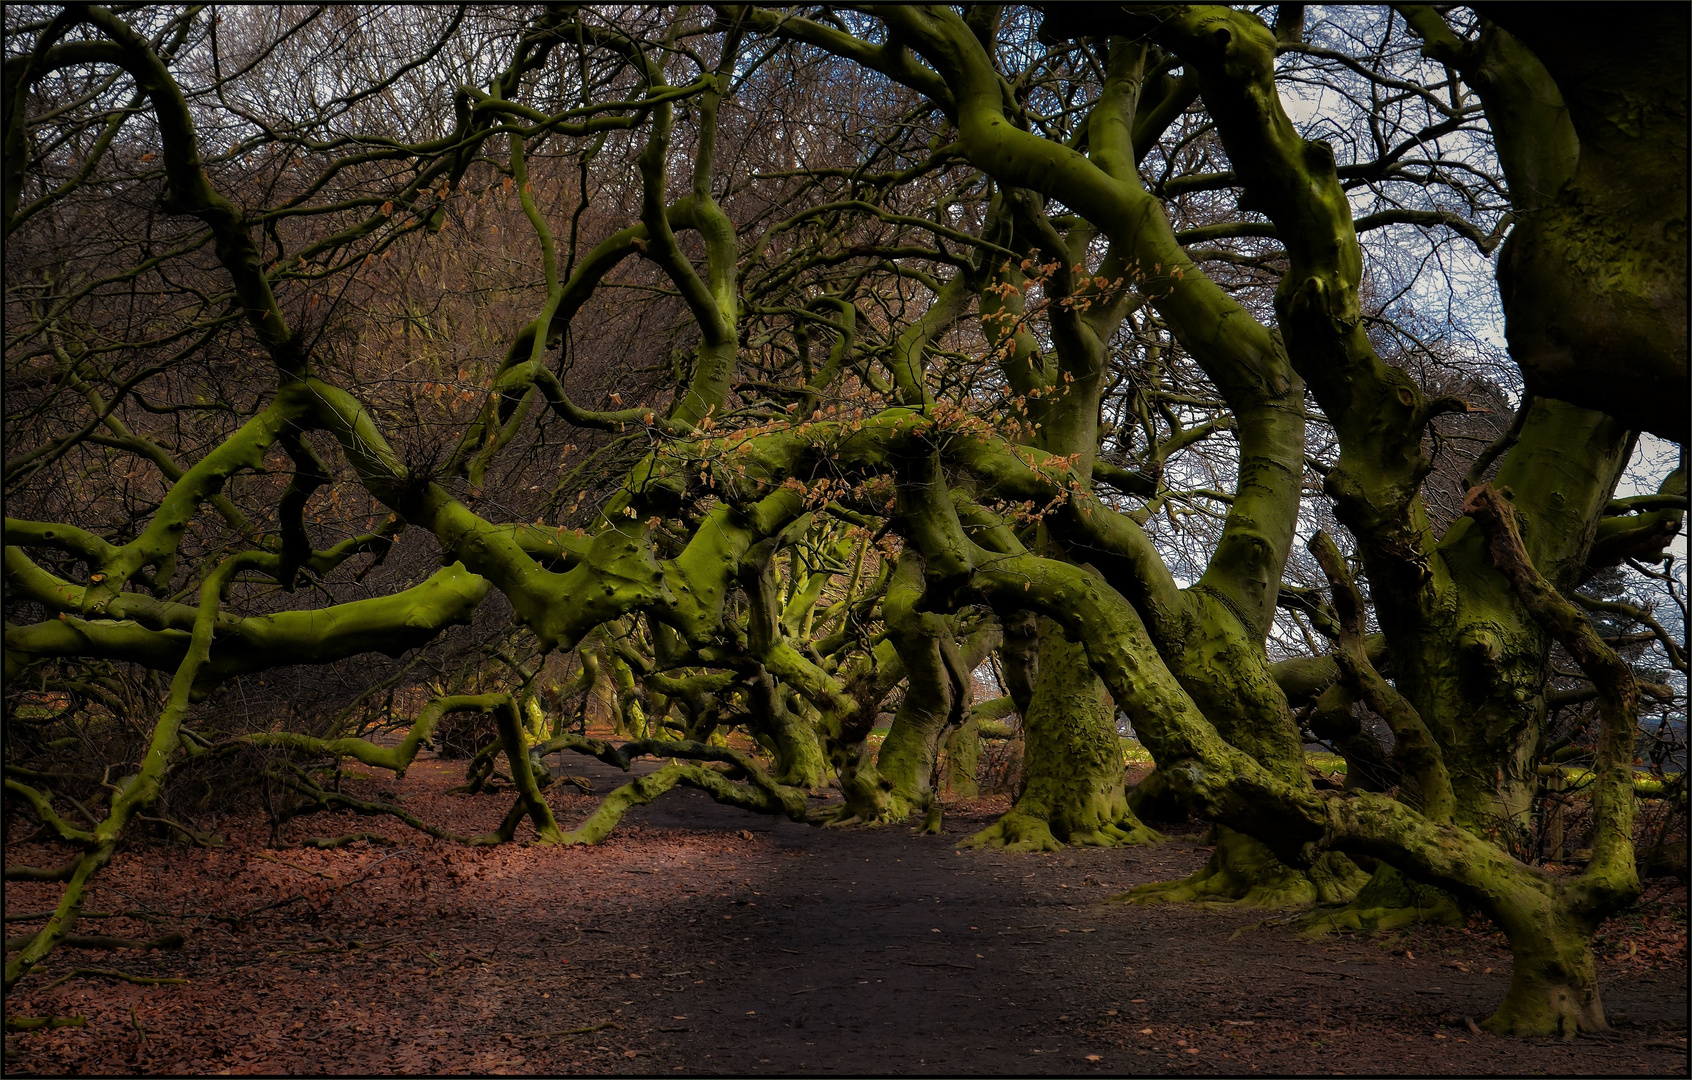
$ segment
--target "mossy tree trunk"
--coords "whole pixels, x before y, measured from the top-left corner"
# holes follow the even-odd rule
[[[1029,848],[1135,839],[1122,791],[1115,709],[1128,710],[1172,791],[1218,825],[1217,858],[1185,887],[1193,896],[1275,903],[1332,898],[1356,882],[1337,850],[1383,860],[1367,900],[1391,897],[1392,873],[1446,889],[1505,929],[1517,966],[1494,1030],[1566,1036],[1604,1026],[1589,936],[1638,891],[1630,840],[1637,689],[1628,670],[1562,595],[1595,566],[1659,549],[1678,530],[1685,497],[1637,513],[1609,501],[1637,429],[1686,440],[1684,13],[1619,17],[1559,36],[1531,17],[1483,10],[1478,37],[1462,40],[1434,8],[1398,8],[1438,59],[1480,93],[1520,224],[1499,259],[1508,338],[1529,392],[1509,447],[1489,448],[1514,503],[1477,481],[1459,522],[1436,538],[1420,498],[1429,422],[1465,403],[1426,394],[1370,343],[1352,202],[1327,144],[1304,139],[1278,104],[1276,35],[1250,12],[1227,8],[1101,9],[1083,30],[1103,67],[1096,101],[1071,139],[1040,137],[996,55],[995,8],[881,7],[882,44],[787,13],[744,9],[725,21],[718,65],[689,88],[665,84],[666,60],[608,26],[578,27],[642,72],[650,100],[614,115],[547,118],[535,134],[645,129],[640,219],[567,269],[527,181],[524,136],[506,122],[525,78],[564,40],[572,8],[551,8],[520,34],[513,63],[459,118],[447,153],[420,146],[401,204],[441,188],[417,222],[435,234],[483,139],[505,137],[518,199],[539,240],[547,298],[500,365],[490,397],[439,473],[482,485],[491,461],[541,398],[574,426],[663,434],[581,543],[487,520],[389,446],[373,404],[329,383],[271,289],[296,271],[267,261],[251,215],[214,190],[167,56],[110,9],[72,7],[51,25],[77,39],[7,61],[9,89],[32,87],[31,63],[127,70],[156,115],[165,212],[203,222],[252,335],[276,367],[275,399],[191,468],[169,470],[165,496],[120,546],[71,527],[7,520],[7,592],[43,604],[46,620],[5,630],[9,675],[47,657],[110,658],[178,672],[143,761],[92,832],[66,826],[46,796],[7,776],[45,824],[84,849],[56,916],[5,975],[8,988],[69,929],[88,877],[111,857],[127,819],[154,801],[175,755],[206,752],[183,722],[188,707],[228,677],[282,663],[321,663],[373,648],[397,654],[428,642],[498,587],[542,649],[568,648],[632,613],[662,621],[699,667],[733,671],[785,780],[815,786],[827,745],[856,818],[883,821],[928,796],[937,745],[968,709],[968,671],[946,623],[985,597],[1004,620],[1010,691],[1026,721],[1027,771],[1015,810],[975,842]],[[715,119],[748,32],[789,33],[912,87],[952,121],[955,154],[987,173],[995,189],[977,260],[945,284],[917,268],[935,301],[883,354],[902,407],[850,423],[726,420],[747,326],[737,229],[712,196]],[[1313,790],[1286,699],[1269,677],[1263,646],[1299,511],[1305,446],[1303,376],[1341,449],[1322,486],[1357,543],[1393,660],[1390,686],[1362,650],[1362,596],[1336,549],[1324,564],[1344,616],[1334,663],[1394,731],[1401,792]],[[1089,493],[1097,466],[1158,506],[1162,462],[1224,424],[1172,431],[1139,476],[1095,460],[1111,344],[1125,316],[1145,304],[1159,316],[1223,397],[1240,453],[1225,526],[1200,583],[1181,590],[1133,515],[1116,514]],[[883,519],[906,542],[905,579],[883,612],[908,661],[911,689],[877,771],[863,740],[900,666],[877,654],[843,672],[807,645],[808,622],[778,613],[770,560],[810,528],[807,511]],[[1152,140],[1201,91],[1245,205],[1264,214],[1286,253],[1273,333],[1195,266],[1136,168]],[[666,414],[577,409],[544,359],[610,269],[639,251],[660,269],[699,327]],[[367,493],[439,543],[447,569],[401,595],[253,619],[222,612],[222,589],[241,565],[286,589],[395,539],[389,528],[314,551],[303,506],[332,477],[308,438],[330,432]],[[1580,875],[1554,878],[1510,856],[1536,782],[1551,641],[1575,656],[1600,699],[1592,859]],[[529,815],[546,841],[600,839],[623,811],[683,782],[735,804],[808,820],[804,792],[713,748],[641,739],[643,750],[729,764],[750,780],[744,787],[711,768],[673,765],[616,793],[581,830],[562,834],[540,795],[520,715],[508,697],[497,718],[519,796],[497,839]],[[1007,383],[1030,419],[1011,446],[957,417],[929,383],[930,346],[978,300]],[[201,508],[212,507],[254,547],[205,576],[198,608],[163,600]],[[274,539],[259,533],[224,492],[240,474],[262,470],[273,447],[295,462]],[[899,510],[821,508],[804,485],[827,474],[898,478]],[[387,210],[290,254],[327,268],[391,225]],[[7,113],[6,232],[14,228],[27,149],[25,91]],[[669,199],[674,100],[690,100],[691,192]],[[647,669],[607,651],[599,688],[616,679],[635,735]],[[989,507],[1000,499],[1049,507],[1034,555]],[[23,549],[61,550],[87,564],[86,587],[56,578]],[[854,367],[852,299],[827,299],[842,312],[830,372]],[[1030,333],[1023,301],[1036,263],[1049,335]],[[403,770],[427,729],[422,721],[401,749],[352,748]],[[1181,80],[1147,78],[1151,41],[1182,63]],[[744,635],[724,603],[737,581],[752,601]],[[573,737],[549,740],[629,765],[608,746]],[[702,264],[676,239],[684,227],[700,234]],[[806,377],[806,411],[827,387]],[[341,753],[278,736],[276,746]]]
[[[1161,836],[1141,823],[1128,806],[1123,783],[1123,757],[1116,725],[1116,704],[1088,663],[1085,650],[1067,639],[1059,626],[1048,619],[1039,620],[1039,666],[1029,711],[1023,717],[1024,750],[1021,789],[1013,808],[992,826],[967,840],[966,847],[1004,847],[1014,850],[1057,850],[1065,845],[1109,846],[1158,842]]]
[[[1550,631],[1573,641],[1574,629],[1558,629],[1556,589],[1578,581],[1628,446],[1624,422],[1547,398],[1533,400],[1499,477],[1517,490],[1509,519],[1525,522],[1515,550],[1505,553],[1492,526],[1490,552],[1471,519],[1461,519],[1436,541],[1418,492],[1431,465],[1421,452],[1425,429],[1438,414],[1468,408],[1457,398],[1426,399],[1416,385],[1377,356],[1361,324],[1361,260],[1331,149],[1302,139],[1275,102],[1272,34],[1254,17],[1220,9],[1192,10],[1159,24],[1153,35],[1196,67],[1205,101],[1250,198],[1275,222],[1292,263],[1275,300],[1289,352],[1334,426],[1342,453],[1323,480],[1339,518],[1358,538],[1404,699],[1389,704],[1401,745],[1412,735],[1425,812],[1475,836],[1495,838],[1507,851],[1532,796],[1532,759],[1543,731],[1543,689]],[[1436,12],[1422,7],[1410,16],[1431,51],[1474,76],[1498,135],[1506,175],[1538,232],[1556,228],[1539,204],[1575,177],[1605,168],[1603,139],[1581,142],[1544,67],[1493,27],[1476,42],[1458,43]],[[1590,964],[1578,960],[1596,916],[1632,895],[1625,868],[1595,866],[1585,902],[1558,890],[1545,902],[1506,856],[1495,876],[1513,902],[1482,904],[1510,937],[1524,976],[1493,1023],[1503,1030],[1563,1032],[1603,1021],[1584,985]],[[1543,379],[1551,344],[1589,351],[1603,363],[1626,364],[1607,325],[1568,330],[1554,344],[1543,319],[1510,338],[1519,366]],[[1631,818],[1631,789],[1618,779],[1609,844],[1619,849],[1630,843],[1619,818]],[[1676,326],[1684,380],[1684,292],[1672,305],[1644,305]],[[1616,247],[1585,246],[1580,257],[1626,279],[1625,259],[1604,256]],[[1601,751],[1631,759],[1632,717],[1614,720],[1630,745]],[[1522,276],[1524,254],[1503,260],[1512,279]],[[1384,856],[1405,870],[1415,863],[1402,849]],[[1684,87],[1679,88],[1679,144],[1684,147]],[[1650,229],[1649,215],[1620,225]],[[1487,507],[1472,494],[1465,511]]]
[[[924,598],[923,561],[913,553],[902,558],[891,579],[882,614],[904,669],[906,691],[878,753],[876,765],[881,777],[891,784],[889,815],[901,819],[912,809],[937,806],[934,788],[942,745],[948,734],[961,728],[968,719],[973,702],[973,674],[1002,636],[994,626],[981,627],[959,640],[954,628],[959,619],[920,610]]]
[[[784,688],[760,665],[748,680],[749,726],[754,735],[772,754],[771,774],[781,783],[815,790],[823,784],[826,772],[826,761],[816,728],[804,713],[791,707],[785,697]]]
[[[946,759],[944,788],[957,798],[972,799],[979,795],[978,776],[984,723],[992,724],[994,729],[1002,731],[1008,726],[997,722],[1015,712],[1015,701],[1008,696],[975,703],[971,707],[968,720],[946,740]]]
[[[927,616],[940,624],[914,642],[901,642],[907,682],[906,694],[894,716],[876,759],[880,775],[892,784],[893,797],[904,804],[906,810],[929,806],[939,796],[933,787],[938,774],[941,751],[951,737],[966,727],[972,714],[972,673],[999,639],[997,631],[980,631],[957,643],[942,617]]]

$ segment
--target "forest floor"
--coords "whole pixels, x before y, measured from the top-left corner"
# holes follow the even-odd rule
[[[411,833],[391,818],[299,818],[283,839],[376,829],[397,842],[324,851],[273,847],[260,817],[221,820],[221,849],[145,846],[121,852],[92,888],[80,933],[146,938],[183,930],[184,947],[145,953],[60,949],[5,1002],[10,1016],[85,1016],[86,1026],[6,1035],[6,1073],[776,1073],[1671,1074],[1687,1075],[1686,889],[1654,885],[1638,910],[1608,925],[1601,943],[1603,994],[1617,1033],[1570,1043],[1476,1035],[1469,1026],[1501,1000],[1511,964],[1499,938],[1481,926],[1307,941],[1264,913],[1115,905],[1105,898],[1138,883],[1183,877],[1207,858],[1193,835],[1156,847],[1026,855],[955,848],[1006,806],[1003,798],[950,808],[941,837],[903,828],[822,830],[723,807],[681,789],[631,813],[599,848],[466,847]],[[493,828],[512,796],[445,794],[464,766],[424,755],[403,781],[349,772],[349,790],[397,799],[412,813],[460,832]],[[32,930],[56,900],[57,885],[10,883],[4,896],[9,935]],[[557,782],[547,792],[564,826],[580,820],[598,800]],[[13,841],[6,863],[57,864],[64,852]],[[624,777],[595,761],[572,760],[601,795]],[[142,986],[79,968],[182,981]]]

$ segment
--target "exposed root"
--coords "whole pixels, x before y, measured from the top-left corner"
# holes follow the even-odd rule
[[[570,1037],[593,1033],[606,1030],[622,1030],[622,1026],[614,1022],[605,1022],[580,1028],[531,1033],[523,1035],[524,1038],[537,1038]]]
[[[19,865],[4,868],[4,881],[64,882],[71,878],[81,863],[81,856],[75,856],[59,867],[47,868]]]
[[[1115,847],[1166,843],[1168,838],[1130,816],[1116,821],[1102,821],[1095,828],[1071,830],[1061,837],[1053,829],[1050,819],[1014,808],[992,825],[963,841],[958,847],[969,849],[995,848],[1014,851],[1057,851],[1069,847]]]
[[[1013,808],[992,825],[968,838],[958,846],[963,849],[1000,848],[1013,851],[1059,851],[1064,847],[1053,834],[1047,821],[1037,816],[1020,812]]]
[[[826,827],[844,827],[855,826],[878,827],[902,822],[908,818],[911,808],[886,777],[881,775],[865,744],[861,743],[836,748],[833,760],[843,801],[841,806],[818,812],[812,820]]]
[[[110,978],[138,985],[186,985],[191,981],[187,978],[142,976],[108,969],[88,968],[76,968],[60,976],[41,988],[42,992],[52,989],[73,978],[82,977]]]
[[[155,923],[160,921],[159,916],[143,911],[127,911],[125,912],[80,912],[79,918],[88,919],[132,918]],[[22,913],[4,916],[4,923],[40,921],[49,918],[55,913],[51,910]]]
[[[1290,868],[1264,878],[1246,878],[1225,867],[1218,866],[1214,858],[1199,871],[1183,880],[1142,885],[1109,899],[1137,904],[1168,903],[1196,903],[1206,907],[1275,910],[1307,906],[1316,902],[1316,889],[1306,876]]]
[[[1060,837],[1054,830],[1050,819],[1014,807],[994,824],[965,840],[959,847],[973,849],[996,848],[1015,851],[1057,851],[1067,847],[1113,847],[1157,844],[1167,842],[1167,837],[1129,815],[1121,819],[1101,821],[1095,827],[1072,829]]]
[[[305,779],[303,775],[294,777],[280,777],[280,782],[294,791],[311,799],[312,803],[294,812],[290,817],[342,808],[366,815],[387,815],[397,818],[412,828],[438,839],[469,843],[472,839],[427,823],[399,807],[385,803],[360,800],[344,793],[321,788]]]
[[[225,846],[225,839],[217,834],[196,830],[164,817],[136,814],[135,820],[161,825],[181,836],[196,847],[216,849]]]
[[[813,823],[825,828],[847,828],[860,825],[877,825],[886,823],[874,820],[865,820],[844,807],[833,810],[819,812]]]
[[[1097,846],[1106,847],[1129,846],[1149,846],[1168,842],[1168,837],[1140,821],[1132,817],[1106,823],[1093,833],[1081,834],[1072,832],[1067,840],[1071,846]]]
[[[389,838],[376,834],[364,832],[358,832],[336,837],[313,837],[304,839],[299,843],[302,848],[325,850],[335,849],[356,842],[363,841],[382,846],[393,846],[396,842]]]
[[[64,947],[107,950],[128,949],[143,951],[180,948],[186,943],[186,936],[179,932],[173,932],[151,940],[121,938],[102,935],[65,935],[59,943]],[[5,952],[11,952],[22,949],[35,939],[35,934],[6,939]]]
[[[942,832],[943,822],[943,809],[940,799],[930,791],[925,811],[924,822],[921,831],[926,835],[937,835]]]
[[[1350,899],[1367,879],[1349,860],[1330,852],[1306,873],[1283,864],[1264,844],[1238,832],[1217,827],[1217,848],[1206,865],[1189,877],[1178,881],[1146,884],[1110,898],[1114,901],[1138,904],[1165,903],[1194,903],[1213,908],[1276,910],[1309,906],[1329,896],[1336,902]]]
[[[908,820],[911,814],[911,805],[895,792],[882,788],[869,797],[860,792],[857,799],[850,798],[840,806],[819,812],[814,820],[825,827],[838,828],[855,826],[868,827],[881,827],[902,823]]]
[[[1350,901],[1338,907],[1324,906],[1302,918],[1296,924],[1303,933],[1314,937],[1337,931],[1379,932],[1415,923],[1428,923],[1447,926],[1462,926],[1465,920],[1461,909],[1452,897],[1440,890],[1411,881],[1389,865],[1382,862],[1367,882]]]
[[[756,812],[784,815],[795,821],[804,822],[810,820],[806,792],[799,788],[782,787],[764,777],[768,785],[735,783],[724,773],[698,764],[674,762],[612,791],[577,829],[561,835],[560,844],[598,844],[606,838],[629,809],[649,802],[680,784],[701,790],[716,801]],[[507,822],[514,826],[513,816],[508,815]]]
[[[1478,1026],[1494,1034],[1519,1037],[1553,1037],[1572,1042],[1580,1034],[1596,1034],[1610,1031],[1595,989],[1588,990],[1565,981],[1529,980],[1533,984],[1529,992],[1518,994],[1514,978],[1511,988],[1500,1008]]]

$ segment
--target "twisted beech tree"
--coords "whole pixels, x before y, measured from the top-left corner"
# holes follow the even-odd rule
[[[1492,1030],[1533,1035],[1604,1028],[1590,936],[1640,889],[1632,845],[1636,792],[1685,789],[1633,769],[1642,700],[1684,721],[1685,652],[1649,606],[1576,592],[1599,571],[1684,607],[1670,557],[1686,508],[1686,12],[1403,7],[1308,17],[1302,7],[758,7],[614,9],[9,7],[6,34],[6,800],[74,853],[61,868],[7,867],[7,877],[64,882],[58,913],[6,964],[9,989],[72,931],[88,880],[179,779],[258,749],[291,814],[349,808],[469,842],[597,842],[628,808],[686,783],[730,804],[816,823],[938,821],[942,753],[968,763],[986,730],[1023,739],[1023,779],[1012,811],[968,843],[1026,849],[1158,842],[1130,807],[1170,799],[1217,826],[1217,854],[1200,874],[1128,898],[1328,906],[1316,925],[1383,926],[1421,912],[1482,911],[1510,937],[1516,969]],[[503,752],[515,800],[498,831],[467,838],[326,784],[321,769],[347,757],[401,775],[440,725],[492,717],[468,771],[481,791]],[[674,761],[626,785],[567,833],[543,797],[554,751]],[[237,723],[228,696],[305,666],[366,677],[332,719],[278,705],[259,725]],[[1594,807],[1589,859],[1572,875],[1539,866],[1532,826],[1547,789],[1578,773]],[[1124,791],[1118,722],[1128,721],[1158,767],[1141,790]],[[1350,765],[1344,787],[1311,776],[1304,746],[1327,739]],[[570,699],[607,707],[622,743],[572,731]],[[434,700],[396,718],[395,688],[428,686]],[[983,664],[1001,673],[1004,699],[974,700]],[[838,785],[844,807],[809,810],[807,790]],[[474,646],[445,664],[438,650],[469,622]],[[401,659],[389,670],[345,664],[374,650]],[[763,749],[743,754],[720,737],[738,726]]]

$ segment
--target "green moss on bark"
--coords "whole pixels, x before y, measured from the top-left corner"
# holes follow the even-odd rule
[[[1204,867],[1184,880],[1142,885],[1111,899],[1137,904],[1193,902],[1216,907],[1274,910],[1304,907],[1318,902],[1337,903],[1351,899],[1368,878],[1349,859],[1331,852],[1322,856],[1306,871],[1286,865],[1258,840],[1224,826],[1215,827],[1216,848]]]
[[[1135,818],[1125,798],[1122,754],[1115,722],[1116,704],[1089,665],[1085,650],[1067,639],[1056,623],[1041,619],[1039,667],[1031,706],[1023,720],[1024,746],[1022,790],[1011,810],[993,825],[965,841],[966,847],[1002,847],[1014,850],[1058,850],[1065,846],[1112,846],[1161,842],[1162,836]]]
[[[1417,923],[1430,923],[1446,926],[1462,926],[1465,922],[1464,914],[1455,900],[1441,890],[1416,883],[1383,861],[1351,900],[1338,907],[1325,907],[1312,912],[1297,924],[1302,931],[1315,937],[1338,931],[1379,932]]]

